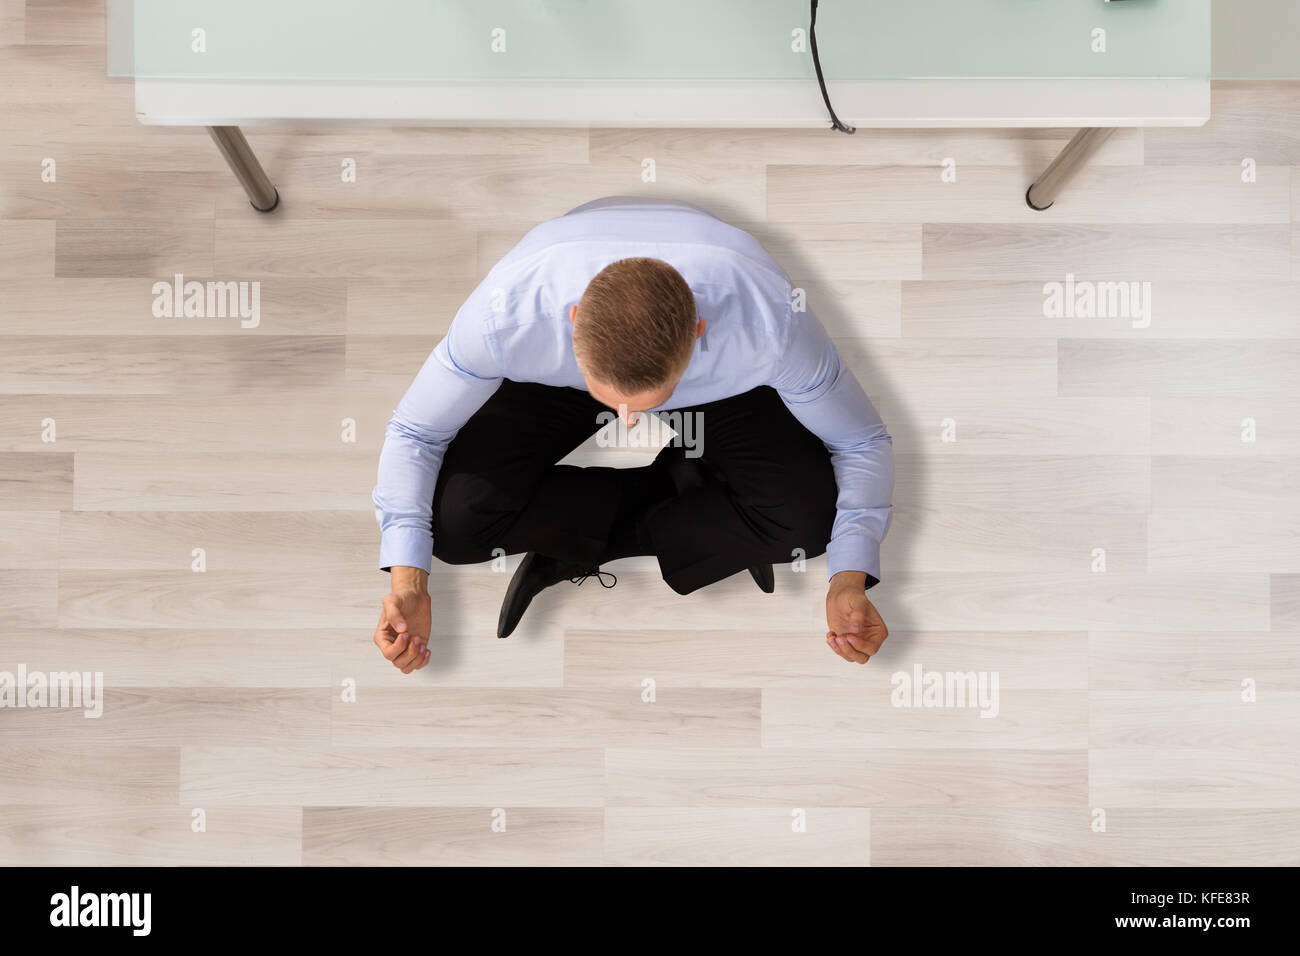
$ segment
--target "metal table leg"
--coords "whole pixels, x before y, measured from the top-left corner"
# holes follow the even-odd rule
[[[1031,208],[1041,211],[1050,207],[1071,179],[1086,165],[1088,161],[1116,130],[1112,127],[1082,129],[1074,136],[1037,180],[1030,186],[1026,194],[1026,201]]]
[[[266,174],[239,127],[235,126],[206,127],[245,191],[254,209],[265,213],[273,211],[279,204],[278,192]]]

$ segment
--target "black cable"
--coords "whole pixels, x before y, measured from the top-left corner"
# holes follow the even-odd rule
[[[847,134],[852,134],[856,132],[856,127],[848,126],[841,121],[833,109],[821,67],[816,37],[816,24],[818,5],[818,0],[811,0],[811,20],[809,32],[811,50],[817,78],[823,99],[831,120],[831,129],[837,130]]]

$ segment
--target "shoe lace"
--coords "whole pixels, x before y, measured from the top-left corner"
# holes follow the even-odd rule
[[[583,572],[570,578],[570,582],[579,585],[583,584],[588,578],[595,577],[604,589],[614,588],[617,582],[617,578],[614,573],[605,571],[598,569]],[[610,583],[606,583],[604,579],[607,576],[612,579]]]

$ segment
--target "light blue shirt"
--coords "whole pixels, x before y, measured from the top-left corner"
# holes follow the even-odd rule
[[[837,512],[827,552],[829,576],[844,570],[862,571],[880,580],[880,545],[890,525],[894,473],[891,437],[852,371],[844,366],[825,329],[810,311],[796,308],[791,280],[752,236],[691,205],[614,197],[592,203],[535,227],[496,265],[458,311],[444,339],[434,349],[388,423],[373,499],[382,534],[380,567],[407,566],[430,570],[432,559],[432,498],[445,450],[458,431],[498,388],[503,379],[583,389],[586,384],[573,356],[570,307],[578,303],[589,281],[606,265],[628,257],[651,257],[671,263],[690,285],[706,329],[681,380],[661,410],[688,407],[738,395],[762,385],[773,387],[796,418],[827,445],[838,487]]]

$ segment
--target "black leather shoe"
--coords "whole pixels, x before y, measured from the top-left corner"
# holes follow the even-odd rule
[[[761,591],[770,594],[774,592],[775,583],[774,576],[774,567],[770,564],[765,565],[752,566],[748,569],[751,576]]]
[[[497,633],[499,639],[508,637],[515,629],[522,618],[532,599],[544,589],[566,580],[581,585],[588,577],[596,576],[602,587],[611,588],[617,583],[616,575],[598,570],[585,570],[579,566],[566,564],[535,552],[529,552],[523,558],[509,584],[500,610]],[[606,584],[605,577],[613,579],[611,583]]]
[[[670,446],[673,453],[667,464],[669,476],[679,494],[702,486],[711,480],[722,481],[700,458],[689,458],[676,446]],[[775,583],[773,565],[768,564],[752,566],[747,570],[761,591],[770,594],[774,592]]]

